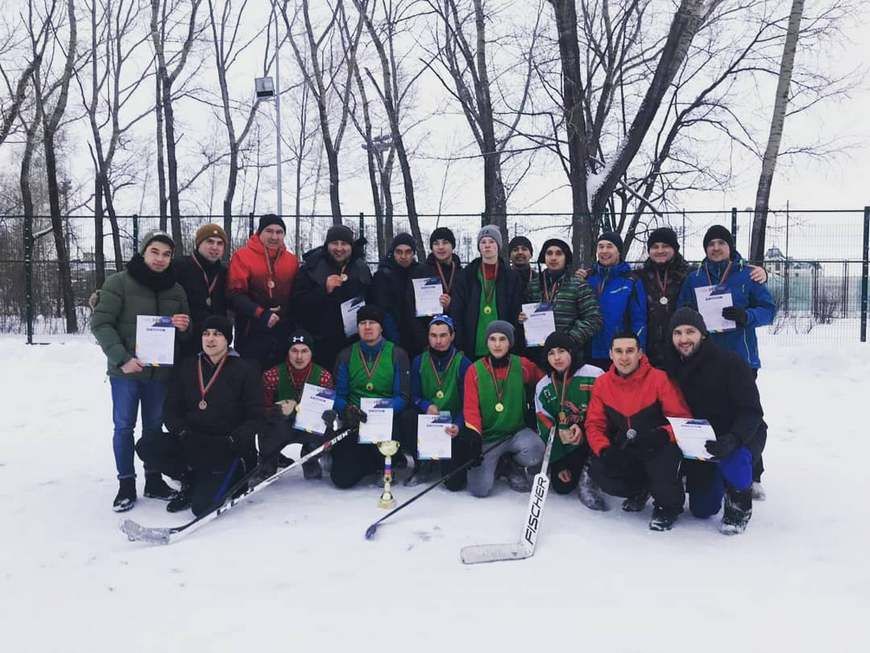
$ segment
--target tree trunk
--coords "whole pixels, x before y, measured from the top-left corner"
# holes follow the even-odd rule
[[[28,344],[32,344],[33,328],[33,260],[34,238],[33,233],[34,209],[30,184],[32,158],[35,145],[35,134],[38,121],[34,120],[32,124],[27,128],[24,151],[23,151],[20,169],[19,185],[21,194],[24,220],[23,229],[24,269],[24,284],[25,288],[24,307],[24,317]]]
[[[781,62],[773,114],[766,148],[764,153],[755,201],[750,250],[750,260],[760,266],[764,260],[766,227],[771,188],[781,142],[788,103],[790,86],[805,0],[793,0],[788,25],[788,29]]]
[[[155,75],[155,106],[156,128],[157,152],[158,201],[159,217],[159,227],[161,231],[166,231],[168,222],[167,211],[166,188],[164,151],[164,119],[163,115],[161,83],[160,75]]]
[[[45,154],[46,177],[50,209],[52,230],[57,256],[57,261],[60,287],[67,333],[77,333],[78,329],[74,298],[72,287],[70,261],[70,254],[67,248],[61,213],[60,199],[57,178],[56,155],[54,145],[54,132],[43,130],[43,143]]]
[[[170,221],[172,237],[175,242],[175,256],[184,256],[184,244],[181,223],[178,176],[178,167],[176,153],[176,142],[174,116],[171,93],[171,85],[165,77],[162,83],[162,94],[166,143],[166,154],[170,216]]]
[[[102,175],[97,171],[94,182],[94,227],[95,231],[94,244],[95,284],[97,288],[102,286],[106,276],[104,248],[103,209],[103,203],[102,198],[103,192]]]

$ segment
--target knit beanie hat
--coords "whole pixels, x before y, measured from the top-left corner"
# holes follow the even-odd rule
[[[369,320],[377,322],[383,327],[384,323],[384,313],[380,308],[374,305],[367,304],[358,310],[357,315],[357,322],[358,324],[364,321]]]
[[[509,253],[513,249],[518,246],[522,246],[527,248],[531,254],[533,250],[532,244],[528,238],[524,236],[516,236],[510,240],[508,248]]]
[[[411,248],[412,251],[416,251],[416,242],[412,235],[403,232],[403,233],[396,234],[391,242],[389,249],[390,255],[394,252],[396,247],[400,245],[405,245]]]
[[[279,225],[286,234],[286,226],[282,218],[274,214],[266,214],[260,217],[256,233],[257,235],[261,234],[264,229],[272,225]]]
[[[479,251],[481,238],[489,237],[496,241],[499,251],[503,250],[503,241],[501,233],[499,229],[496,225],[486,225],[479,230],[477,237],[477,246]]]
[[[195,249],[199,247],[201,243],[211,237],[219,237],[227,246],[228,242],[227,234],[221,226],[213,223],[212,223],[201,226],[195,233]]]
[[[202,326],[202,333],[209,329],[213,329],[219,331],[226,338],[228,346],[231,345],[233,338],[233,331],[232,324],[227,317],[220,315],[211,315],[205,319]]]
[[[447,325],[451,333],[455,333],[455,324],[451,316],[444,314],[434,316],[430,322],[429,326],[440,324]]]
[[[290,347],[301,344],[306,346],[313,351],[313,338],[309,332],[301,328],[298,328],[290,334],[289,341],[289,345]]]
[[[704,319],[699,312],[687,306],[676,309],[669,322],[669,330],[671,333],[678,327],[684,325],[689,325],[694,327],[700,331],[704,336],[708,335],[708,333]]]
[[[540,263],[545,263],[546,251],[551,247],[556,246],[562,250],[566,259],[566,267],[571,265],[573,259],[572,252],[569,245],[563,240],[555,238],[552,238],[545,241],[539,254],[538,261]]]
[[[511,347],[513,347],[515,343],[515,331],[513,325],[506,321],[500,320],[495,320],[488,324],[486,331],[486,338],[495,333],[499,333],[505,335],[507,338]]]
[[[175,248],[175,244],[174,241],[168,233],[158,230],[153,230],[146,233],[139,248],[139,253],[144,256],[145,251],[150,244],[155,241],[168,245],[174,252]]]
[[[578,350],[577,341],[571,336],[565,332],[554,331],[546,338],[543,349],[544,353],[544,368],[549,372],[554,371],[548,362],[547,355],[553,348],[561,348],[570,352],[571,356],[571,363],[568,370],[571,374],[579,368],[582,360],[582,356]]]
[[[430,249],[431,249],[435,241],[440,239],[447,240],[455,250],[456,242],[455,236],[451,229],[444,227],[437,227],[431,234],[429,240]]]
[[[674,230],[668,227],[660,227],[653,230],[650,234],[647,241],[647,250],[649,251],[655,243],[662,243],[672,247],[675,251],[679,251],[679,244],[677,239],[677,235]]]
[[[710,242],[715,239],[720,239],[724,241],[729,245],[730,257],[733,258],[734,254],[734,243],[732,234],[727,228],[721,225],[712,225],[707,231],[703,239],[703,246],[705,251]]]
[[[622,258],[624,244],[622,239],[619,234],[611,231],[607,231],[602,233],[598,238],[596,242],[607,241],[612,243],[618,250]]]
[[[341,241],[352,245],[354,239],[353,232],[350,227],[343,225],[333,225],[328,229],[324,243],[325,246],[332,242]]]

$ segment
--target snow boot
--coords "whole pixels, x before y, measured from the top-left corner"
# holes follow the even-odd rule
[[[655,506],[653,512],[649,525],[649,529],[655,531],[670,531],[677,518],[681,510],[670,508],[664,508],[660,506]]]
[[[137,499],[135,478],[125,478],[119,480],[119,489],[113,503],[113,510],[116,512],[124,512],[133,508]]]
[[[190,508],[192,499],[192,486],[189,481],[183,480],[180,489],[175,496],[167,505],[167,511],[171,513],[180,512]]]
[[[625,499],[622,505],[622,510],[628,512],[640,512],[644,510],[651,493],[645,490],[636,495]]]
[[[726,490],[723,518],[720,527],[720,532],[726,535],[734,535],[744,533],[752,514],[752,504],[753,494],[751,488],[741,491],[729,489]]]
[[[405,480],[404,485],[410,487],[416,486],[422,484],[429,484],[435,479],[435,475],[438,470],[436,461],[427,460],[417,461],[414,467],[412,474]]]
[[[589,473],[589,464],[587,460],[581,471],[578,486],[578,496],[581,503],[589,509],[595,511],[608,511],[609,507],[604,498],[601,490],[591,477]]]
[[[145,489],[143,493],[145,497],[167,501],[169,501],[175,497],[176,491],[165,482],[161,474],[156,473],[146,473]]]
[[[752,494],[752,499],[759,501],[764,501],[766,498],[766,494],[765,490],[760,481],[753,481],[751,490]]]
[[[317,480],[322,478],[322,469],[319,460],[314,459],[302,464],[303,476],[305,480]]]

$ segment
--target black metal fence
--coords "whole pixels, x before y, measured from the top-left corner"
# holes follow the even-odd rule
[[[868,233],[870,229],[870,207],[853,210],[782,210],[769,212],[764,265],[769,275],[769,287],[779,307],[776,322],[767,329],[767,335],[789,343],[820,342],[838,340],[866,342],[868,302]],[[629,249],[627,260],[639,262],[645,258],[646,234],[653,228],[667,224],[677,231],[683,255],[692,262],[703,258],[702,236],[711,224],[723,224],[732,230],[738,252],[749,251],[752,211],[733,209],[718,211],[674,211],[647,218]],[[27,333],[26,268],[23,259],[23,216],[0,216],[0,333]],[[58,268],[51,235],[38,239],[33,251],[31,307],[33,334],[63,333],[65,327]],[[87,299],[96,287],[96,264],[94,254],[94,221],[92,216],[69,216],[66,220],[67,244],[72,257],[71,276],[80,329],[86,330],[89,317]],[[477,256],[475,237],[483,217],[479,214],[419,215],[420,229],[428,247],[428,235],[438,226],[450,227],[457,236],[456,252],[464,262]],[[508,217],[509,235],[526,235],[537,247],[548,237],[560,237],[570,241],[571,214],[515,214]],[[158,216],[118,216],[122,261],[115,261],[111,234],[105,235],[106,274],[110,274],[133,254],[145,233],[160,226]],[[288,248],[303,252],[320,244],[333,219],[330,215],[300,216],[286,216]],[[368,239],[366,258],[375,266],[378,254],[375,216],[360,213],[346,216],[343,222]],[[223,215],[184,216],[181,231],[189,253],[197,227],[210,222],[223,223]],[[254,215],[234,216],[231,238],[233,249],[243,245],[256,225]],[[393,216],[393,233],[409,230],[407,216]],[[50,226],[47,215],[34,220],[34,233],[40,234]]]

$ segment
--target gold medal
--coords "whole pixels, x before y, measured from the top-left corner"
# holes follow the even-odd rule
[[[273,289],[274,289],[276,284],[275,284],[274,280],[270,279],[269,279],[267,283],[268,288]]]
[[[346,274],[342,274],[340,275],[340,279],[342,282],[346,282],[348,279],[348,275]]]
[[[668,298],[663,296],[663,297],[660,298],[659,303],[664,306],[666,306],[669,302]]]
[[[561,410],[558,414],[558,419],[560,423],[565,423],[567,416],[565,412]]]
[[[366,390],[371,391],[374,389],[374,384],[370,382],[366,384]]]
[[[483,309],[484,314],[489,315],[492,313],[492,309],[490,306],[486,305]]]
[[[504,411],[504,404],[500,402],[497,402],[494,407],[496,412],[500,413]]]
[[[201,410],[206,410],[207,406],[207,402],[205,400],[201,400],[198,404],[198,408]]]
[[[438,390],[435,394],[436,398],[439,399],[443,399],[445,395],[445,394],[442,390]]]

